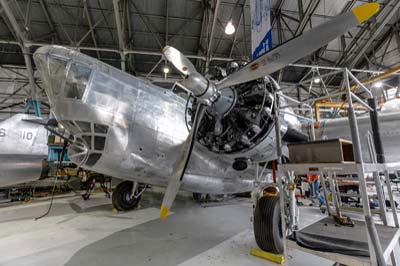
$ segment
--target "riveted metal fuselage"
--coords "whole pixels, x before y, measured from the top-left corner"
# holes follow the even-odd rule
[[[69,157],[79,166],[119,178],[134,180],[151,184],[165,186],[175,164],[181,156],[184,143],[189,134],[185,120],[185,110],[186,100],[168,90],[163,89],[84,55],[64,48],[51,46],[40,48],[35,54],[34,58],[47,92],[53,110],[58,121],[74,135],[75,140],[69,150]],[[182,189],[196,192],[219,193],[229,193],[250,191],[253,183],[254,168],[250,167],[243,171],[237,171],[232,168],[235,155],[228,156],[214,153],[196,143],[183,180]],[[57,67],[65,70],[58,72]]]
[[[48,149],[47,146],[47,130],[41,125],[29,122],[26,120],[35,120],[40,119],[34,116],[23,114],[18,114],[0,123],[0,187],[10,186],[30,181],[38,180],[44,167],[43,160],[47,158]]]

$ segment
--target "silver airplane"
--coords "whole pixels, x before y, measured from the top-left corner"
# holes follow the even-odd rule
[[[0,187],[4,187],[37,180],[46,174],[47,165],[46,161],[48,152],[47,141],[47,130],[41,125],[37,123],[28,122],[42,120],[35,116],[24,114],[18,114],[0,123]]]
[[[268,75],[309,54],[373,16],[380,9],[377,3],[368,3],[315,28],[263,55],[221,80],[209,80],[198,73],[192,63],[173,47],[168,46],[163,49],[164,56],[185,78],[183,85],[191,94],[190,100],[186,100],[175,94],[76,51],[58,46],[47,46],[39,48],[34,55],[34,60],[56,118],[74,137],[68,151],[70,158],[77,166],[126,180],[117,186],[113,194],[113,205],[120,210],[132,209],[136,206],[143,191],[142,183],[166,187],[159,218],[165,219],[179,189],[192,192],[223,194],[253,191],[256,162],[276,160],[275,121],[274,113],[277,107],[285,105],[283,100],[275,100],[274,94],[279,88],[278,84]],[[267,215],[255,215],[255,226],[260,221],[268,226],[275,225],[273,234],[255,233],[257,242],[262,249],[274,252],[282,252],[282,238],[279,234],[278,223],[271,220],[278,218],[276,211],[279,205],[275,197],[262,197]],[[291,109],[279,113],[279,120],[284,144],[308,139],[301,131],[301,124],[290,115]]]
[[[400,110],[386,110],[379,112],[380,133],[382,138],[383,145],[385,153],[386,162],[396,162],[400,161],[399,147],[400,141],[400,132],[399,128],[400,116]],[[331,139],[338,138],[351,139],[351,134],[347,118],[337,118],[333,119],[326,119],[322,121],[317,129],[315,129],[315,135],[316,139]],[[368,148],[368,143],[367,134],[371,131],[370,118],[368,115],[361,115],[357,119],[363,153],[363,161],[368,163],[372,162]],[[310,124],[306,123],[303,126],[303,131],[309,133]]]

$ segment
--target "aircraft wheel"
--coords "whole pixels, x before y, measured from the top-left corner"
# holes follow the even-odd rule
[[[262,250],[278,254],[283,254],[283,246],[284,242],[281,225],[281,222],[279,198],[278,196],[265,196],[260,198],[255,209],[254,214],[253,222],[254,232],[255,238],[258,245]]]
[[[131,210],[137,207],[138,204],[141,198],[141,195],[137,198],[131,196],[132,191],[134,183],[131,181],[123,181],[116,187],[112,194],[112,201],[113,207],[120,211],[124,211]]]

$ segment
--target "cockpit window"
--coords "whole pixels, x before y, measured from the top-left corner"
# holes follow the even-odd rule
[[[62,86],[62,82],[65,80],[65,76],[67,67],[67,61],[57,57],[53,56],[51,56],[48,61],[49,67],[48,66],[50,77],[51,75],[51,82],[50,86],[51,86],[55,96],[59,95]]]
[[[72,62],[68,72],[68,74],[64,90],[65,92],[65,98],[81,99],[85,91],[91,73],[91,69],[83,65]]]

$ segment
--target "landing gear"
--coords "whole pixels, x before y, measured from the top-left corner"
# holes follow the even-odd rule
[[[262,196],[258,201],[255,208],[254,213],[253,223],[254,231],[255,238],[258,245],[262,250],[273,253],[282,254],[284,250],[284,238],[282,230],[281,221],[280,209],[279,196]]]
[[[138,205],[141,198],[141,194],[142,194],[146,187],[144,184],[140,184],[136,182],[128,181],[124,181],[117,186],[112,194],[112,203],[114,208],[120,211],[125,211],[135,209]]]

